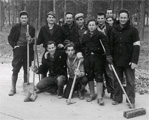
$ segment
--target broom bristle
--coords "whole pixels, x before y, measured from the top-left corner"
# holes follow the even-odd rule
[[[139,108],[137,109],[136,109],[128,111],[124,111],[123,117],[124,116],[126,118],[131,118],[139,116],[144,115],[146,114],[146,110],[143,108]]]

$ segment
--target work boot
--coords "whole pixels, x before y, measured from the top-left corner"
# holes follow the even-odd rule
[[[100,105],[104,105],[103,96],[103,83],[101,82],[97,82],[96,86],[97,90],[97,103]]]
[[[12,81],[11,79],[12,83],[12,87],[8,95],[10,96],[14,96],[12,95],[16,94],[16,84],[18,76],[19,75],[12,75]]]
[[[85,85],[81,85],[81,88],[78,92],[79,99],[82,100],[84,99],[85,89]]]
[[[96,99],[96,96],[94,88],[94,81],[89,81],[88,86],[89,84],[90,95],[89,99],[88,97],[86,101],[89,102],[90,102],[95,99]]]

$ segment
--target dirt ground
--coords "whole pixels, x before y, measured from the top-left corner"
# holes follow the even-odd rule
[[[26,97],[23,92],[22,84],[23,82],[22,78],[23,74],[23,70],[20,71],[19,78],[17,84],[17,94],[14,96],[8,96],[9,91],[11,86],[10,82],[11,76],[11,64],[0,64],[0,74],[1,72],[0,79],[0,120],[93,120],[91,119],[98,120],[96,119],[105,120],[123,120],[127,119],[123,117],[123,112],[126,111],[130,110],[126,104],[125,99],[124,99],[123,103],[116,106],[114,106],[110,103],[113,101],[109,98],[109,94],[106,93],[105,98],[104,96],[105,106],[100,106],[98,105],[96,100],[93,101],[89,103],[84,100],[79,100],[77,96],[75,94],[75,96],[72,100],[76,104],[67,105],[66,103],[66,99],[58,99],[56,95],[52,95],[48,93],[44,93],[38,94],[38,96],[35,102],[24,102],[24,98]],[[146,115],[141,116],[133,118],[131,119],[134,120],[148,120],[149,118],[149,94],[147,94],[141,95],[137,93],[136,96],[136,108],[145,108],[147,113]],[[38,81],[38,76],[36,76],[36,84]],[[87,92],[85,98],[87,98],[88,94]],[[32,72],[30,77],[31,79],[32,77]]]
[[[6,32],[1,33],[0,31],[0,88],[0,120],[94,120],[92,119],[97,120],[97,119],[104,120],[123,120],[127,119],[123,117],[123,112],[126,111],[130,110],[126,104],[125,100],[125,96],[123,102],[123,103],[116,106],[111,105],[112,101],[109,97],[111,96],[107,93],[105,94],[104,98],[105,104],[104,106],[100,106],[98,105],[96,100],[95,100],[89,103],[85,101],[88,96],[88,92],[86,93],[85,98],[84,100],[79,100],[76,94],[72,101],[76,102],[75,104],[67,105],[66,103],[66,99],[58,99],[56,95],[52,95],[48,93],[43,93],[39,94],[35,102],[24,102],[25,95],[23,92],[22,83],[23,85],[23,80],[22,78],[23,74],[23,70],[20,71],[18,80],[17,85],[17,93],[16,95],[12,97],[8,96],[9,91],[11,86],[11,80],[12,68],[11,64],[12,56],[12,50],[7,41],[7,39],[8,33]],[[145,37],[145,41],[141,41],[141,51],[140,55],[139,66],[137,70],[136,71],[136,75],[138,87],[139,89],[136,94],[136,108],[145,108],[147,113],[148,114],[138,117],[132,118],[132,120],[148,120],[149,118],[149,69],[148,71],[149,57],[148,58],[149,48],[148,44],[149,36],[149,28],[148,28],[144,31],[146,32]],[[39,50],[43,47],[41,46],[38,47],[39,56],[41,57],[41,52],[42,54],[43,50]],[[139,94],[140,89],[146,90],[145,91],[143,95]],[[30,81],[32,81],[32,71],[30,74]],[[36,77],[36,84],[39,80],[37,75]],[[87,88],[88,90],[88,85]]]

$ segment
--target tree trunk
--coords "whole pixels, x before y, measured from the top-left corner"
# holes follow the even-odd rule
[[[64,0],[64,18],[66,13],[67,7],[67,0]]]
[[[125,1],[121,0],[121,9],[123,9],[123,2]]]
[[[144,29],[145,15],[145,0],[143,0],[141,1],[140,10],[141,15],[140,18],[140,28],[139,26],[140,30],[140,36],[141,40],[144,40]]]
[[[92,14],[93,5],[93,1],[92,0],[88,0],[88,4],[87,15],[87,20],[91,18]]]
[[[0,0],[0,31],[2,31],[2,1]]]
[[[40,20],[41,16],[41,0],[39,0],[39,4],[38,13],[38,30],[40,28],[41,22]]]

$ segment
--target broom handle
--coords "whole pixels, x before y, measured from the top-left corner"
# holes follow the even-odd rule
[[[36,44],[35,50],[36,52],[37,62],[37,66],[39,69],[39,59],[37,49],[37,40],[35,38]],[[40,74],[38,74],[39,78],[39,82],[40,80]]]
[[[69,100],[71,100],[72,95],[75,84],[77,76],[76,74],[75,77],[74,77],[71,89],[68,99]],[[81,62],[81,60],[80,59],[77,67],[77,69],[79,69]]]
[[[34,62],[33,63],[35,67],[36,64],[36,46],[37,42],[35,38],[34,47]],[[33,72],[33,90],[32,94],[34,94],[35,86],[35,72]]]
[[[27,84],[29,84],[29,42],[27,40]],[[27,23],[27,34],[29,34],[29,25]]]
[[[113,65],[111,63],[110,65],[119,83],[121,88],[122,88],[122,92],[123,90],[125,97],[126,95],[126,98],[133,109],[132,103],[130,101],[130,99],[129,99],[127,94],[126,93],[125,89],[124,89],[120,80],[117,74]]]

